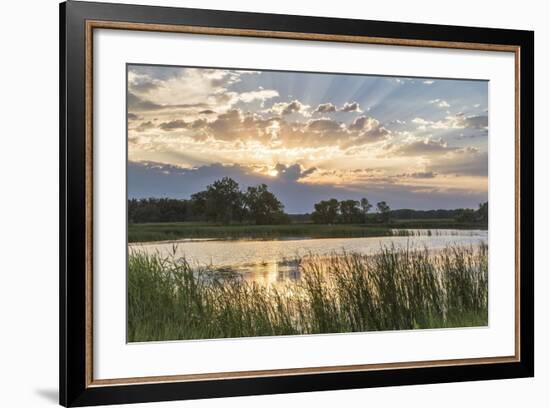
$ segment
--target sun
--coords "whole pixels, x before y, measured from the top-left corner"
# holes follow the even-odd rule
[[[272,170],[268,170],[267,174],[272,177],[277,177],[279,173],[276,169],[270,169]]]

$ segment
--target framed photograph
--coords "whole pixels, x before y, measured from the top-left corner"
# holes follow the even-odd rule
[[[533,277],[534,33],[526,31],[67,1],[60,6],[60,181],[61,185],[60,320],[60,402],[65,407],[523,377],[534,376]]]

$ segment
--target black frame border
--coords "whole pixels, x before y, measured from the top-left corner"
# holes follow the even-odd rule
[[[69,1],[60,4],[60,57],[60,174],[60,293],[59,302],[60,404],[66,406],[80,406],[145,402],[346,389],[528,377],[534,376],[534,32],[529,31],[329,18],[147,6]],[[520,361],[506,363],[451,365],[444,366],[329,373],[122,385],[86,386],[86,281],[85,277],[86,253],[86,163],[85,33],[87,20],[176,25],[359,36],[436,41],[520,46],[520,90],[519,129],[522,142],[518,152],[521,169],[517,198],[521,200],[519,243],[521,250],[518,264],[520,268]]]

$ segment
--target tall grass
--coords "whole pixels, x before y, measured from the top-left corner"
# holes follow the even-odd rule
[[[437,253],[431,253],[426,249],[416,250],[382,247],[379,253],[368,256],[350,252],[334,253],[327,257],[309,255],[298,259],[302,277],[283,286],[264,286],[233,277],[222,276],[207,268],[196,270],[185,261],[174,256],[164,258],[133,250],[129,258],[128,281],[128,334],[130,342],[141,341],[241,337],[272,335],[283,335],[476,326],[487,325],[488,274],[487,245],[481,244],[475,247],[449,247]]]

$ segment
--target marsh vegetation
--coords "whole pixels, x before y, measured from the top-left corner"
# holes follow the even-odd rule
[[[426,248],[411,249],[390,245],[382,246],[374,255],[345,251],[335,251],[327,255],[307,254],[294,259],[300,271],[299,277],[279,285],[265,285],[243,279],[241,275],[207,266],[195,267],[174,252],[168,255],[147,253],[136,248],[130,250],[128,266],[128,341],[133,342],[148,341],[353,332],[458,327],[485,326],[488,321],[488,260],[486,243],[467,246],[448,246],[438,251],[431,251]]]

